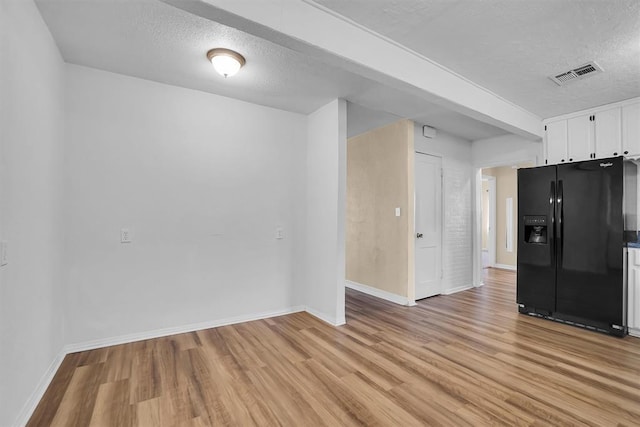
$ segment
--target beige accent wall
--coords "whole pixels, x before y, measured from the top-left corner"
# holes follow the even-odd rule
[[[517,201],[517,167],[529,167],[534,166],[530,163],[524,163],[516,167],[508,166],[483,169],[482,174],[496,177],[496,263],[515,267],[517,260],[517,226],[518,222]],[[512,232],[513,240],[513,252],[507,252],[506,245],[506,198],[513,198],[513,216],[512,220],[513,228]]]
[[[413,121],[403,120],[392,124],[349,139],[347,145],[347,202],[346,225],[346,278],[351,281],[412,299],[414,274],[414,241],[408,237],[413,225],[413,160],[414,154]],[[395,217],[395,210],[400,207],[400,217]]]

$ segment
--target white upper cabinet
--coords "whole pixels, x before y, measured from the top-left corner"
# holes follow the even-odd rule
[[[545,120],[545,136],[544,140],[546,165],[622,156],[630,158],[640,159],[640,97],[624,101]]]
[[[592,159],[592,154],[595,152],[594,147],[594,128],[591,114],[572,118],[567,120],[567,154],[569,162],[588,160]]]
[[[560,121],[548,123],[546,126],[545,138],[546,152],[546,158],[547,164],[555,164],[567,162],[567,120],[560,120]]]
[[[595,126],[595,146],[596,158],[614,157],[622,154],[621,121],[621,108],[613,108],[608,110],[597,112],[595,115],[594,128]]]
[[[625,156],[636,157],[640,157],[640,102],[635,104],[627,105],[622,107],[622,137],[623,153]]]

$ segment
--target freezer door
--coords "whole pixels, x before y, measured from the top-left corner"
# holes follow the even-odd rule
[[[532,311],[542,314],[549,314],[555,310],[555,236],[554,232],[555,222],[556,166],[541,167],[522,169],[518,169],[518,241],[517,264],[517,301],[521,306],[521,310]]]
[[[623,158],[610,158],[558,166],[557,241],[557,274],[556,309],[560,313],[609,325],[623,325],[623,214],[622,210],[623,190]]]

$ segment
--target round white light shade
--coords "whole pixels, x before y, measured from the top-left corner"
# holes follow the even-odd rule
[[[226,78],[227,77],[235,75],[246,62],[243,56],[236,52],[228,49],[220,48],[216,48],[207,52],[207,57],[211,62],[215,70],[220,74]]]

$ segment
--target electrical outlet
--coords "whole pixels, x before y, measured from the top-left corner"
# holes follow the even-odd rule
[[[1,241],[0,244],[0,266],[3,266],[8,264],[8,242],[6,241]]]
[[[124,228],[122,229],[121,230],[121,243],[131,243],[131,235],[129,229],[125,228]]]

